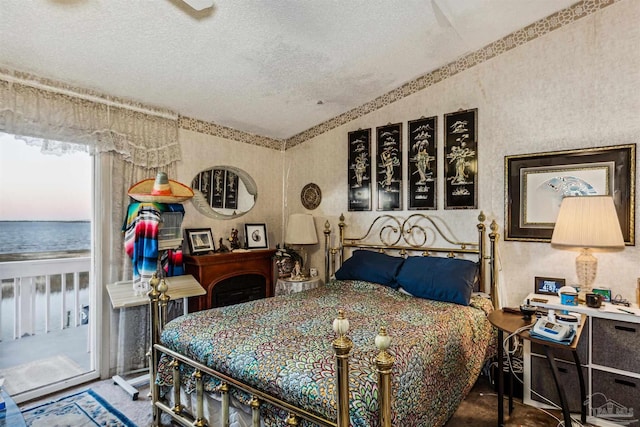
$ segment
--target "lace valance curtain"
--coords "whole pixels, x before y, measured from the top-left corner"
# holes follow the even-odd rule
[[[178,139],[177,119],[148,114],[125,108],[92,101],[79,96],[68,95],[2,79],[0,75],[0,131],[13,134],[23,139],[37,138],[44,151],[51,152],[61,152],[77,150],[87,151],[93,154],[104,152],[118,153],[123,160],[147,169],[164,167],[180,160],[181,154]]]

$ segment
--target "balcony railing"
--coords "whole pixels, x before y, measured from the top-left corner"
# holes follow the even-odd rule
[[[84,256],[73,258],[62,258],[4,262],[0,262],[0,339],[17,338],[79,326],[87,321],[91,262],[91,256]]]

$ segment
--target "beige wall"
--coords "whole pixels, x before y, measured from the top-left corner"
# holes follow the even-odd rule
[[[265,223],[267,227],[267,235],[269,246],[273,248],[281,241],[283,188],[282,183],[282,169],[284,153],[276,150],[252,145],[188,130],[180,129],[179,134],[183,158],[178,167],[178,180],[189,185],[194,177],[201,171],[219,165],[232,166],[244,169],[255,181],[258,188],[258,195],[256,204],[250,212],[238,218],[227,220],[218,220],[210,218],[198,212],[191,203],[185,203],[185,217],[182,228],[211,228],[217,248],[219,238],[228,238],[232,228],[237,228],[244,237],[244,223]]]
[[[640,135],[640,37],[640,1],[624,0],[525,44],[383,108],[287,150],[284,171],[285,184],[284,219],[289,213],[305,211],[300,202],[300,191],[305,184],[313,181],[321,187],[323,198],[320,207],[313,211],[320,238],[325,220],[329,219],[334,227],[341,212],[345,213],[353,231],[377,216],[375,211],[364,213],[347,212],[347,133],[360,128],[372,128],[389,123],[402,122],[405,148],[408,120],[437,115],[439,120],[439,169],[442,173],[443,114],[469,108],[478,108],[479,170],[479,208],[499,223],[504,235],[504,156],[509,155],[610,145],[637,143]],[[568,283],[576,283],[574,264],[576,252],[553,249],[546,243],[501,241],[501,277],[510,305],[518,304],[533,287],[533,276],[565,277]],[[627,247],[624,252],[595,254],[599,261],[597,285],[611,286],[614,292],[631,299],[640,273],[638,247]],[[428,212],[448,219],[460,232],[460,238],[475,238],[473,225],[480,210],[455,211],[443,209],[443,187],[441,179],[438,188],[438,210]],[[322,244],[312,252],[311,265],[323,268]],[[405,194],[403,200],[406,207],[406,157],[405,153]]]

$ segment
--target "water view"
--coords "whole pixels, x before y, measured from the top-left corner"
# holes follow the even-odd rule
[[[0,254],[18,254],[40,252],[90,251],[91,239],[91,223],[87,221],[0,221]]]
[[[91,239],[91,223],[87,221],[0,221],[0,262],[37,260],[49,258],[63,258],[90,255]],[[34,307],[44,308],[48,301],[51,312],[49,320],[51,329],[60,329],[72,325],[75,302],[75,294],[72,275],[68,274],[66,278],[66,288],[64,294],[64,310],[63,308],[62,275],[54,275],[50,276],[50,294],[46,294],[45,276],[37,276],[34,281]],[[14,338],[15,316],[15,286],[13,280],[7,279],[0,284],[0,341]],[[89,304],[89,273],[81,273],[79,279],[78,299],[81,307]],[[43,309],[37,309],[33,314],[33,334],[45,333],[45,313]]]

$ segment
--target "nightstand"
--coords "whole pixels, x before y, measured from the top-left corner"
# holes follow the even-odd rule
[[[585,322],[584,315],[579,324],[572,342],[568,345],[540,339],[530,336],[529,329],[524,329],[536,322],[536,318],[525,320],[521,314],[506,313],[501,310],[495,310],[489,314],[488,319],[498,330],[498,344],[497,348],[498,366],[498,426],[505,426],[503,405],[504,387],[503,372],[504,332],[509,337],[516,335],[522,339],[539,345],[544,349],[552,376],[562,412],[565,426],[572,426],[571,417],[562,378],[561,379],[553,350],[569,350],[572,354],[576,366],[580,366],[577,347]],[[576,371],[579,382],[580,402],[584,402],[586,396],[584,375],[581,369],[577,367]],[[581,420],[584,425],[586,421],[586,410],[583,403],[581,407]],[[511,413],[511,394],[509,404],[509,413]]]
[[[285,278],[281,278],[277,280],[275,291],[275,296],[286,295],[315,288],[323,284],[323,280],[319,277],[311,277],[306,280],[290,280]]]

